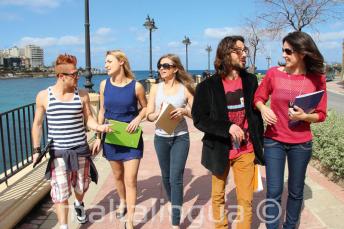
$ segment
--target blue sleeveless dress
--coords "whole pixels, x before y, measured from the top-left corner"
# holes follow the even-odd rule
[[[136,81],[132,80],[130,83],[123,87],[119,87],[112,85],[109,77],[106,81],[104,92],[104,99],[105,119],[111,119],[115,120],[129,123],[138,115],[137,100],[135,90]],[[137,148],[132,148],[110,144],[103,142],[103,153],[104,157],[108,160],[115,161],[126,161],[134,159],[138,159],[142,158],[143,154],[143,141],[142,134]]]

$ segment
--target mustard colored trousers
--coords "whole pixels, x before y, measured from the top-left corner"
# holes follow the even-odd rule
[[[237,205],[237,216],[232,225],[232,228],[243,229],[250,229],[252,221],[252,205],[253,195],[254,161],[254,153],[245,153],[237,158],[231,159],[224,173],[220,175],[212,175],[212,191],[211,195],[212,201],[213,219],[215,223],[215,229],[228,229],[228,218],[227,214],[228,212],[225,208],[225,190],[226,182],[230,167],[232,167],[234,177],[234,181],[236,186]]]

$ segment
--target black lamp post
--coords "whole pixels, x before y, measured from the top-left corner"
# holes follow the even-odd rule
[[[92,88],[94,84],[91,82],[92,76],[91,68],[90,49],[90,33],[89,29],[90,25],[89,20],[89,0],[85,0],[85,60],[86,64],[85,69],[85,74],[86,82],[84,86],[88,91],[89,92],[94,92],[94,90]]]
[[[271,68],[270,67],[271,61],[271,57],[269,56],[266,57],[267,63],[267,69]]]
[[[205,50],[208,52],[208,71],[210,74],[210,53],[212,50],[212,49],[210,45],[208,45]]]
[[[153,78],[152,63],[152,31],[156,30],[158,28],[155,25],[154,19],[151,19],[148,14],[145,22],[143,25],[144,27],[145,25],[145,28],[149,30],[149,34],[150,46],[149,50],[150,56],[150,69],[149,78]]]
[[[183,45],[184,43],[186,47],[186,70],[188,73],[188,45],[192,44],[191,43],[190,39],[188,39],[190,38],[185,36],[183,42],[182,40]]]

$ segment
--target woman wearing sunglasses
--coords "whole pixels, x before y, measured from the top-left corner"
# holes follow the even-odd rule
[[[170,118],[181,120],[177,126],[171,134],[166,133],[163,129],[156,128],[155,133],[154,143],[162,175],[162,179],[168,200],[172,206],[172,228],[179,228],[182,203],[183,203],[183,175],[190,145],[188,129],[184,116],[191,117],[191,109],[193,101],[194,89],[194,82],[190,75],[184,70],[179,57],[173,54],[168,54],[161,57],[158,62],[157,67],[162,81],[151,88],[147,109],[147,120],[153,122],[158,118],[163,102],[171,104],[176,108],[170,114]]]
[[[267,228],[278,228],[282,212],[281,205],[281,199],[283,191],[284,181],[284,172],[286,157],[288,162],[288,196],[286,208],[286,216],[284,221],[283,228],[295,228],[298,223],[303,202],[304,185],[306,170],[312,154],[312,135],[310,127],[310,123],[320,122],[324,121],[326,117],[327,102],[326,87],[326,82],[323,70],[323,58],[312,38],[308,34],[298,31],[287,34],[283,39],[283,46],[282,50],[285,61],[285,66],[278,67],[274,67],[268,70],[266,75],[255,93],[255,105],[260,111],[267,126],[265,133],[264,146],[264,156],[266,164],[267,192],[267,215],[266,224]],[[317,91],[325,90],[320,102],[312,113],[305,113],[301,108],[292,105],[296,96]],[[270,107],[264,105],[270,99]],[[293,122],[298,124],[291,125]]]
[[[106,52],[105,65],[109,78],[101,82],[100,87],[100,108],[97,122],[101,124],[110,119],[128,123],[127,132],[132,133],[137,129],[141,121],[145,116],[147,103],[143,86],[135,80],[129,64],[128,59],[122,51],[116,50]],[[138,147],[133,148],[111,144],[103,143],[103,153],[105,157],[110,163],[112,170],[118,195],[120,199],[120,203],[116,213],[116,218],[123,218],[127,212],[126,228],[133,228],[133,223],[137,192],[137,176],[140,160],[143,155],[143,141],[141,136]],[[100,136],[97,136],[93,150],[99,151],[101,143]],[[138,102],[142,109],[138,111]]]

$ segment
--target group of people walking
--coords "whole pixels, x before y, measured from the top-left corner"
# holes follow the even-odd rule
[[[50,161],[46,174],[51,180],[51,196],[56,208],[60,229],[67,228],[68,202],[73,186],[75,194],[74,206],[78,221],[82,223],[87,222],[83,198],[91,180],[97,181],[97,173],[90,156],[96,154],[103,148],[103,155],[110,163],[119,199],[119,204],[115,212],[116,218],[125,218],[125,228],[134,228],[134,219],[137,191],[137,176],[144,146],[142,135],[136,148],[106,143],[104,135],[112,131],[106,120],[115,120],[128,123],[127,132],[135,132],[143,119],[154,123],[159,116],[163,103],[172,104],[175,108],[170,114],[170,118],[178,120],[178,125],[171,134],[160,128],[155,128],[154,145],[161,172],[162,182],[170,207],[172,228],[179,228],[181,220],[183,199],[183,176],[189,151],[190,142],[186,117],[192,118],[196,128],[204,132],[201,162],[212,174],[211,197],[214,224],[215,228],[229,228],[225,203],[225,187],[230,168],[233,170],[238,209],[237,218],[231,225],[240,228],[251,228],[253,211],[252,206],[254,187],[255,164],[265,165],[266,169],[267,201],[266,228],[279,228],[281,216],[281,200],[284,184],[284,172],[286,157],[288,162],[288,197],[283,228],[296,228],[299,221],[303,198],[303,192],[306,169],[312,153],[312,138],[310,123],[324,121],[326,117],[326,85],[323,70],[323,58],[312,38],[304,32],[292,32],[285,36],[282,42],[282,51],[286,65],[270,68],[259,86],[256,76],[247,72],[245,67],[248,49],[242,36],[228,36],[222,39],[217,48],[214,64],[215,74],[206,79],[195,87],[193,79],[185,70],[178,56],[173,54],[164,55],[158,60],[157,67],[161,80],[150,88],[148,103],[143,86],[135,80],[126,56],[121,50],[107,51],[105,61],[105,65],[109,78],[101,82],[99,91],[100,95],[100,107],[97,120],[92,117],[88,95],[85,91],[77,89],[78,76],[75,57],[70,55],[61,55],[57,58],[55,67],[57,80],[55,85],[38,93],[36,102],[37,106],[32,131],[35,161],[40,152],[41,128],[45,113],[48,121],[48,138],[53,140],[50,149]],[[306,113],[299,107],[291,105],[296,96],[320,90],[325,91],[321,101],[313,111]],[[85,126],[98,132],[92,150],[87,147]],[[290,121],[298,121],[296,125],[290,125]],[[264,121],[267,128],[264,134]]]

